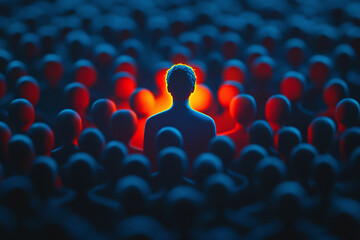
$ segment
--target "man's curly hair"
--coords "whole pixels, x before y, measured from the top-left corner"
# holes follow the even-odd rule
[[[195,71],[190,66],[183,64],[176,64],[171,67],[167,72],[166,76],[166,80],[168,87],[169,91],[173,97],[177,100],[186,100],[190,95],[194,87],[196,82],[196,78]]]

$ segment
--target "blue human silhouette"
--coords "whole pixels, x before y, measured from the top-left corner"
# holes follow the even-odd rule
[[[155,115],[148,119],[145,126],[144,141],[144,153],[153,163],[156,159],[155,140],[157,132],[164,127],[169,126],[174,127],[180,131],[183,136],[184,144],[184,150],[188,155],[190,163],[201,153],[207,150],[209,142],[216,134],[216,129],[215,124],[212,118],[206,115],[192,109],[189,104],[189,96],[193,93],[195,88],[196,76],[192,68],[183,64],[178,64],[171,67],[168,71],[166,76],[167,88],[173,99],[173,104],[171,108]]]

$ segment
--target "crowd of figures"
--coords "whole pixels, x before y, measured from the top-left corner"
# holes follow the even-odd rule
[[[0,239],[242,239],[360,239],[360,3],[356,1],[286,1],[186,0],[87,1],[83,0],[13,1],[0,1]],[[145,156],[142,151],[145,123],[148,117],[171,107],[171,97],[166,91],[165,72],[175,63],[183,63],[193,67],[197,77],[195,91],[190,99],[191,107],[212,117],[216,123],[217,135],[209,142],[207,151],[191,158],[183,148],[183,135],[174,127],[165,127],[156,134],[154,156]]]

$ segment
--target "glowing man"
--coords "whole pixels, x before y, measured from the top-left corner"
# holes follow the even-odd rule
[[[190,66],[183,64],[175,64],[166,73],[167,90],[171,95],[173,99],[173,103],[171,108],[167,110],[154,115],[147,120],[145,128],[144,139],[144,154],[149,157],[153,164],[156,158],[155,138],[158,131],[164,127],[170,126],[179,130],[183,136],[184,142],[184,150],[188,155],[190,162],[198,155],[207,150],[209,142],[216,134],[216,129],[215,124],[212,118],[206,115],[192,109],[189,104],[189,98],[195,89],[196,76],[194,71]]]

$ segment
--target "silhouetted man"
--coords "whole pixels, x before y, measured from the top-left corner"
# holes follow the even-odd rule
[[[195,73],[191,67],[183,64],[178,64],[171,67],[167,73],[166,78],[168,91],[172,96],[173,100],[173,104],[171,108],[155,115],[149,118],[146,123],[144,137],[144,154],[149,157],[153,164],[156,157],[155,137],[158,131],[162,128],[166,126],[174,127],[180,131],[183,136],[184,142],[184,150],[188,155],[190,163],[194,160],[196,156],[203,152],[207,151],[208,145],[210,141],[216,134],[216,129],[215,124],[212,118],[194,110],[189,105],[189,96],[194,92],[196,79]]]

